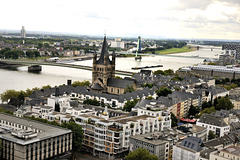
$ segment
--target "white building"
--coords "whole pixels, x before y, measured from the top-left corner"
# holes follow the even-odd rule
[[[200,155],[200,151],[202,150],[201,144],[202,146],[202,142],[200,138],[193,137],[189,137],[184,139],[181,144],[174,145],[173,148],[173,160],[199,160]]]
[[[22,28],[20,32],[20,37],[22,38],[26,38],[26,31],[23,25]]]
[[[83,145],[90,151],[94,154],[105,158],[112,159],[119,158],[123,156],[128,153],[130,140],[129,137],[132,135],[138,135],[155,132],[161,131],[161,120],[156,117],[148,115],[132,116],[128,116],[128,115],[110,118],[108,118],[108,113],[109,112],[105,111],[101,114],[104,116],[96,116],[87,114],[83,114],[76,117],[77,123],[83,127],[84,132],[84,136]]]
[[[224,134],[228,134],[230,131],[230,126],[226,123],[228,120],[228,118],[223,118],[213,115],[207,114],[203,114],[205,115],[202,115],[200,119],[199,118],[196,124],[196,125],[201,126],[207,128],[207,130],[208,134],[210,130],[214,132],[213,133],[219,136],[220,137],[224,136]]]
[[[228,147],[227,147],[223,149],[222,149],[219,151],[217,151],[210,153],[210,157],[209,160],[230,160],[228,159],[235,160],[240,160],[240,147],[238,146],[230,146]]]
[[[125,47],[125,42],[123,41],[120,40],[122,39],[115,39],[115,41],[111,41],[111,47],[114,48],[120,48],[124,49]]]

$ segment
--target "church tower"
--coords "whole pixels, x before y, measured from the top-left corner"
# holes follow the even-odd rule
[[[113,52],[112,56],[112,60],[109,59],[108,48],[108,44],[106,38],[106,36],[104,36],[104,39],[101,51],[100,57],[97,61],[97,54],[95,53],[93,58],[93,62],[92,79],[92,89],[101,92],[107,92],[107,82],[109,78],[114,78],[115,76],[115,52]]]

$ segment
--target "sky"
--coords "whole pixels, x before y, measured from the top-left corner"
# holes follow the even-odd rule
[[[190,39],[219,39],[240,40],[240,0],[143,0],[69,0],[3,0],[1,3],[0,16],[1,14],[0,25],[0,29],[20,30],[23,25],[27,31],[43,31],[54,32],[71,33],[85,35],[104,35],[105,31],[108,36],[125,37],[134,37],[139,35],[148,38],[167,38]]]

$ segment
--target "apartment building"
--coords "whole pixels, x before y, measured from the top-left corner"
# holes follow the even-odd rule
[[[158,134],[150,133],[149,134],[139,135],[131,136],[130,139],[130,151],[133,151],[139,148],[143,148],[149,151],[150,154],[154,154],[155,155],[161,160],[168,160],[169,158],[169,142],[165,140],[159,139],[157,135]]]
[[[200,104],[200,100],[199,96],[188,92],[174,92],[166,98],[162,97],[158,99],[160,100],[157,101],[162,101],[167,106],[169,106],[170,111],[178,118],[180,119],[187,116],[188,112],[189,109],[191,105],[195,106],[199,106]]]
[[[219,151],[217,151],[210,153],[210,157],[209,160],[225,160],[229,159],[234,160],[239,160],[240,158],[240,147],[238,146],[231,146],[224,148]]]
[[[193,137],[190,137],[186,138],[179,144],[173,146],[173,160],[198,160],[200,156],[200,152],[202,149],[202,142],[200,138]]]
[[[215,134],[220,137],[224,136],[224,134],[228,134],[230,131],[230,125],[226,123],[228,118],[225,118],[214,115],[208,114],[203,114],[200,119],[198,119],[197,123],[196,121],[196,125],[201,126],[207,128],[207,130],[208,134],[210,130],[214,132],[214,134]]]
[[[13,160],[40,160],[53,158],[71,153],[72,149],[72,134],[71,130],[39,122],[27,119],[21,118],[6,114],[0,113],[0,138],[3,147],[0,151],[0,159]]]
[[[76,123],[80,124],[83,128],[84,132],[84,138],[83,143],[84,147],[88,149],[92,154],[109,159],[113,159],[122,157],[128,153],[130,140],[129,137],[132,135],[138,135],[155,132],[157,131],[161,131],[161,120],[156,117],[148,115],[131,116],[127,115],[117,117],[109,118],[108,112],[106,110],[98,116],[83,114],[76,117]]]

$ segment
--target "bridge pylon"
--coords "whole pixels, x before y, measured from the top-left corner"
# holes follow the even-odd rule
[[[137,54],[141,53],[141,38],[139,35],[138,39],[137,48],[135,58],[135,60],[140,60],[141,62],[142,56]]]

